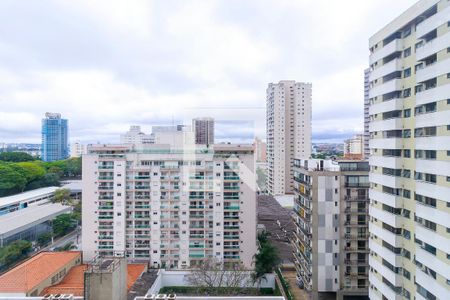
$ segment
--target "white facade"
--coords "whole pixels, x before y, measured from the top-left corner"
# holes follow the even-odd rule
[[[209,148],[196,149],[187,147],[180,149],[155,144],[138,149],[127,146],[108,146],[92,148],[90,154],[83,156],[83,259],[88,261],[98,255],[126,254],[130,259],[150,261],[151,265],[169,268],[182,268],[190,266],[208,258],[216,258],[226,263],[241,262],[248,268],[252,268],[252,262],[256,249],[256,194],[253,151],[251,145],[215,145]]]
[[[154,142],[153,136],[145,133],[141,131],[141,127],[136,125],[131,125],[129,131],[128,131],[120,136],[120,143],[122,144],[133,145],[150,144]]]
[[[77,141],[70,144],[70,157],[80,157],[85,154],[87,153],[87,145],[83,144],[82,143]]]
[[[370,155],[369,138],[370,138],[369,129],[369,120],[370,122],[369,113],[369,86],[370,68],[364,70],[364,132],[363,141],[364,139],[363,146],[363,154],[364,159],[368,159]]]
[[[266,115],[267,147],[268,179],[267,185],[269,194],[274,195],[278,195],[289,194],[293,192],[293,162],[294,158],[309,158],[311,154],[311,116],[312,84],[292,81],[280,81],[278,84],[270,83],[267,89]]]
[[[371,221],[369,228],[370,234],[370,299],[450,299],[450,170],[450,2],[446,0],[420,0],[369,39],[371,69],[369,97],[371,165],[370,213]]]
[[[349,154],[356,155],[363,155],[364,147],[364,139],[363,135],[359,134],[356,135],[355,135],[350,139],[344,140],[344,156]]]

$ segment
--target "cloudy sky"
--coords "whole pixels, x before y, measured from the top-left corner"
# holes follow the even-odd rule
[[[212,116],[220,121],[216,133],[219,139],[236,141],[265,135],[265,91],[267,83],[287,79],[313,83],[313,141],[339,141],[362,129],[363,93],[363,72],[368,60],[368,37],[416,2],[412,0],[345,0],[341,1],[319,0],[200,0],[129,0],[113,1],[79,0],[75,1],[47,0],[1,0],[0,5],[0,142],[40,142],[40,120],[46,111],[59,112],[69,119],[71,140],[117,142],[119,133],[126,131],[130,124],[141,125],[146,132],[155,124],[188,123],[192,116]]]

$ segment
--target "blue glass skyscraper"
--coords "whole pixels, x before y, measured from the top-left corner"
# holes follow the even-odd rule
[[[44,119],[42,119],[42,160],[48,162],[65,159],[69,157],[68,142],[68,119],[61,119],[61,114],[57,113],[46,113]]]

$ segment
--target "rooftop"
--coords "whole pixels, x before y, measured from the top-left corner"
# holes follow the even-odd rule
[[[84,273],[87,269],[88,265],[84,264],[73,267],[67,274],[60,283],[46,288],[42,291],[41,295],[50,294],[72,294],[75,296],[84,296]],[[145,270],[146,266],[145,264],[127,264],[127,289],[129,290],[134,284]]]
[[[3,206],[12,204],[17,203],[24,200],[27,200],[46,195],[47,194],[52,193],[56,190],[60,188],[58,187],[53,186],[51,187],[46,187],[33,190],[14,195],[5,197],[0,197],[0,206]]]
[[[31,290],[43,281],[63,267],[71,261],[75,259],[79,256],[81,257],[81,252],[77,251],[68,251],[64,252],[42,252],[34,256],[23,263],[4,274],[0,278],[0,292],[21,292],[25,293]]]
[[[33,206],[23,209],[18,210],[7,214],[0,216],[0,235],[8,234],[8,236],[13,234],[16,232],[23,230],[23,226],[24,227],[32,226],[54,218],[58,215],[70,211],[72,207],[63,205],[59,203],[50,203],[48,204]]]

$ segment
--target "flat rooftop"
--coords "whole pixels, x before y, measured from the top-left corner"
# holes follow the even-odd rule
[[[48,220],[50,220],[63,213],[71,211],[71,207],[63,205],[59,203],[48,203],[48,204],[33,206],[15,211],[4,215],[0,216],[0,236],[7,237]]]
[[[46,187],[33,190],[10,196],[2,197],[0,197],[0,207],[13,204],[18,203],[25,200],[29,200],[49,194],[55,192],[55,190],[59,189],[59,187],[51,186],[53,187]]]
[[[12,292],[25,293],[33,289],[43,281],[79,256],[81,260],[81,252],[77,251],[66,251],[64,252],[42,252],[34,256],[23,263],[4,274],[0,278],[0,293]]]
[[[88,267],[87,263],[82,265],[74,266],[67,274],[60,283],[46,288],[42,291],[41,295],[52,294],[72,294],[75,296],[84,296],[84,273]],[[131,288],[140,277],[146,268],[146,264],[127,264],[127,289],[130,290]]]

